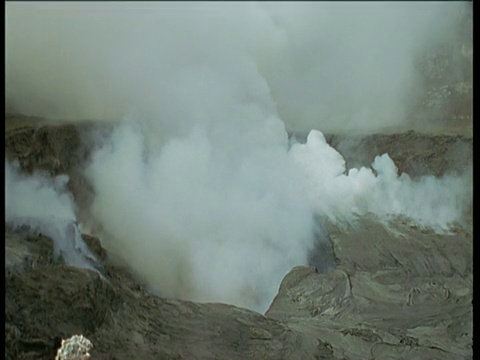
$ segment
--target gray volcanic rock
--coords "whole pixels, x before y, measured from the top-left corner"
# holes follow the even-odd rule
[[[294,331],[286,324],[251,311],[224,304],[199,304],[187,301],[160,298],[151,294],[124,269],[105,260],[105,279],[93,271],[68,267],[52,260],[53,244],[48,238],[23,231],[6,230],[6,306],[5,310],[6,326],[6,359],[53,359],[58,345],[58,339],[81,333],[94,344],[91,354],[94,359],[241,359],[249,358],[274,359],[334,359],[329,344]]]
[[[351,359],[377,358],[382,359],[469,359],[473,357],[472,348],[473,322],[472,305],[473,283],[472,260],[472,235],[470,230],[460,229],[449,235],[437,235],[397,223],[389,229],[373,221],[362,220],[353,231],[342,231],[333,235],[335,252],[340,264],[332,274],[321,274],[314,268],[296,267],[284,278],[278,294],[265,315],[288,324],[293,329],[309,336],[323,339],[332,345],[335,357]]]
[[[473,155],[472,147],[473,141],[471,135],[452,134],[448,135],[444,134],[421,133],[412,131],[390,134],[352,135],[326,135],[327,139],[336,150],[340,152],[345,159],[347,168],[366,166],[370,166],[376,155],[388,153],[398,168],[400,173],[404,172],[415,178],[426,175],[441,176],[447,174],[461,174],[466,168],[471,167]]]

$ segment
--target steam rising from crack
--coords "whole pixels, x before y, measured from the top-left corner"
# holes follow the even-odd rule
[[[86,172],[96,192],[91,215],[101,225],[104,245],[125,260],[148,284],[152,290],[162,295],[200,301],[220,301],[265,311],[284,276],[292,266],[305,264],[316,239],[316,215],[345,223],[370,212],[382,219],[398,214],[441,231],[459,219],[472,194],[468,177],[423,178],[416,182],[404,175],[399,176],[388,154],[377,158],[371,168],[352,169],[346,174],[344,159],[328,145],[320,131],[312,131],[305,144],[289,144],[287,130],[369,128],[403,123],[418,85],[413,61],[422,47],[447,38],[458,16],[459,3],[360,4],[336,5],[324,3],[293,4],[219,3],[197,4],[181,3],[99,3],[28,4],[12,3],[7,6],[7,105],[18,111],[53,118],[120,119],[107,143],[96,152]]]
[[[76,222],[75,207],[72,196],[65,188],[68,181],[68,176],[62,175],[52,179],[46,177],[38,173],[28,176],[21,173],[18,168],[18,164],[11,164],[5,161],[5,193],[6,197],[5,208],[5,221],[15,228],[26,227],[31,231],[42,233],[53,240],[54,250],[54,259],[59,260],[60,256],[67,265],[97,271],[93,265],[97,261],[84,242]]]

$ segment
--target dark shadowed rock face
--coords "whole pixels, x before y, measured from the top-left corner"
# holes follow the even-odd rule
[[[108,132],[110,127],[107,123],[94,124],[90,122],[72,123],[56,123],[40,118],[17,115],[6,115],[5,122],[5,160],[18,162],[24,173],[31,174],[35,171],[51,176],[66,174],[70,178],[67,187],[72,194],[79,209],[78,219],[82,219],[83,214],[90,206],[93,194],[92,188],[83,173],[83,166],[88,161],[94,147],[93,134]]]
[[[31,173],[34,169],[46,172],[52,176],[68,173],[73,167],[81,161],[80,145],[81,143],[78,132],[74,125],[62,125],[58,126],[44,125],[37,124],[37,126],[26,125],[17,127],[6,132],[5,141],[5,154],[7,159],[16,159],[25,171]]]
[[[319,229],[317,245],[310,257],[311,267],[295,267],[284,279],[266,315],[224,304],[203,304],[157,297],[149,293],[140,281],[109,255],[95,236],[83,235],[84,240],[100,264],[101,273],[66,266],[61,259],[55,260],[52,240],[44,235],[5,226],[5,354],[7,359],[53,359],[61,340],[76,334],[84,334],[93,344],[92,359],[435,359],[472,359],[472,311],[472,219],[445,236],[411,226],[399,220],[387,227],[365,217],[353,227],[340,229],[328,223]],[[19,126],[6,126],[6,158],[17,159],[25,171],[41,169],[52,175],[66,172],[71,179],[70,189],[80,207],[84,207],[92,190],[81,180],[81,164],[88,158],[89,146],[76,124],[58,126],[26,123]],[[351,164],[366,160],[355,158],[361,153],[378,155],[383,149],[391,154],[398,167],[402,167],[412,175],[441,174],[451,171],[456,154],[466,154],[467,164],[472,142],[471,137],[451,135],[429,135],[410,133],[386,134],[357,139],[360,148],[348,146],[339,149]]]
[[[317,272],[327,274],[333,272],[336,268],[338,259],[336,259],[334,251],[334,245],[331,237],[326,226],[321,219],[317,218],[317,223],[318,225],[315,233],[316,239],[314,246],[309,255],[308,262],[309,265],[314,267]]]
[[[471,167],[473,152],[473,141],[472,136],[456,134],[449,135],[435,134],[425,134],[411,131],[401,133],[389,134],[375,134],[364,136],[340,135],[327,135],[326,138],[332,146],[344,156],[347,169],[354,167],[358,168],[363,166],[370,167],[376,156],[387,153],[397,166],[399,173],[406,173],[414,178],[426,175],[441,176],[447,174],[461,174],[467,167]]]
[[[104,278],[92,271],[68,267],[59,262],[52,262],[53,245],[48,238],[23,231],[7,230],[5,235],[6,247],[6,306],[5,310],[6,334],[6,359],[53,359],[59,343],[58,339],[81,333],[95,345],[91,352],[93,359],[171,359],[216,358],[221,359],[270,358],[301,359],[318,358],[333,359],[331,347],[328,343],[302,335],[290,329],[286,324],[251,311],[224,304],[198,304],[186,301],[164,299],[151,295],[125,270],[113,264],[107,258],[103,260]],[[103,250],[96,246],[99,259]],[[89,243],[97,242],[89,236]]]

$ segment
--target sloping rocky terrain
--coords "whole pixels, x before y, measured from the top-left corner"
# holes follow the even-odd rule
[[[144,284],[102,247],[102,239],[84,233],[83,238],[99,261],[99,272],[65,266],[61,259],[54,260],[52,240],[43,234],[5,224],[5,355],[7,359],[53,359],[62,339],[81,333],[93,343],[92,359],[458,359],[471,359],[473,340],[472,294],[473,290],[472,251],[473,240],[471,214],[466,214],[465,223],[456,227],[448,234],[440,235],[398,219],[387,226],[371,218],[362,218],[354,225],[340,228],[327,223],[335,264],[333,271],[311,267],[296,267],[286,275],[266,315],[224,304],[202,304],[158,297],[150,294]],[[17,161],[26,174],[38,169],[50,175],[66,174],[70,176],[69,187],[80,210],[79,221],[88,209],[91,189],[81,173],[82,165],[89,159],[92,144],[89,140],[89,131],[108,131],[108,125],[99,126],[91,123],[56,124],[39,119],[8,115],[5,122],[5,160]],[[437,176],[460,171],[471,164],[472,136],[463,134],[430,134],[411,131],[358,137],[332,134],[326,138],[345,156],[349,167],[369,164],[373,156],[387,151],[399,168],[413,177],[428,174]]]

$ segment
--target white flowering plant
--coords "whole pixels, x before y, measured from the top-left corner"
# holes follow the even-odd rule
[[[82,335],[75,335],[70,338],[66,340],[62,340],[61,346],[58,350],[56,355],[55,360],[86,360],[90,359],[89,351],[93,346],[91,342],[87,338]]]

